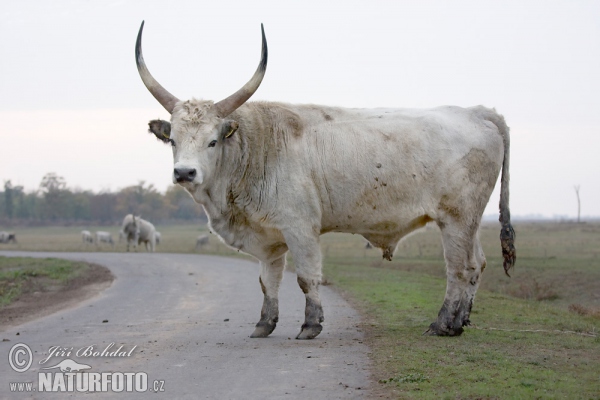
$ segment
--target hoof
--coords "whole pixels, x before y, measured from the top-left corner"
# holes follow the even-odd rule
[[[435,322],[430,325],[428,330],[423,333],[423,335],[434,336],[460,336],[464,331],[462,327],[455,328],[445,327],[441,327]]]
[[[276,323],[270,324],[266,322],[258,322],[254,331],[250,336],[250,338],[265,338],[269,336],[274,330],[276,326]]]
[[[301,329],[301,331],[296,338],[296,339],[303,340],[313,339],[321,333],[322,329],[323,328],[321,324],[312,325],[308,325],[304,324]]]

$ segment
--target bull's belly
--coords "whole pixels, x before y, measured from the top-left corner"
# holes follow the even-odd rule
[[[433,218],[422,210],[418,211],[386,210],[384,206],[378,213],[376,209],[367,209],[363,208],[333,215],[324,215],[321,233],[336,232],[359,234],[363,236],[375,246],[386,250],[390,248],[395,248],[399,241],[405,236],[433,220]]]

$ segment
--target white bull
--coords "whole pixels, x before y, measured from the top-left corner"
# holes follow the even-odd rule
[[[98,231],[95,233],[96,237],[96,244],[98,245],[101,243],[106,243],[114,246],[114,242],[111,233],[104,231]]]
[[[0,234],[0,243],[17,243],[16,238],[16,234],[11,232],[1,231]]]
[[[227,245],[252,255],[260,261],[260,281],[264,296],[262,312],[252,337],[266,337],[274,330],[278,319],[278,293],[288,249],[294,258],[299,284],[306,297],[305,319],[297,339],[312,339],[321,332],[324,318],[318,291],[322,276],[319,235],[330,231],[358,233],[383,252],[383,257],[389,260],[402,237],[434,220],[441,230],[447,269],[447,287],[444,302],[436,320],[429,327],[428,333],[435,335],[460,335],[469,323],[470,312],[486,261],[478,236],[481,218],[499,175],[502,170],[500,201],[501,241],[506,272],[515,262],[514,231],[510,223],[509,200],[509,130],[502,115],[482,106],[464,108],[448,106],[431,109],[358,109],[265,102],[246,102],[259,86],[266,70],[267,46],[263,29],[261,62],[252,79],[236,93],[218,102],[195,100],[181,101],[164,89],[150,74],[144,63],[141,49],[142,23],[136,45],[136,60],[141,78],[148,89],[171,115],[171,122],[156,120],[150,122],[150,130],[160,140],[172,146],[174,161],[173,179],[182,186],[204,207],[211,228]]]
[[[95,241],[91,232],[87,230],[82,230],[81,233],[82,242],[85,243],[92,243]]]
[[[127,243],[127,251],[129,251],[131,245],[133,244],[134,250],[137,251],[137,246],[142,243],[144,243],[147,251],[154,252],[156,243],[155,230],[154,225],[138,216],[137,217],[131,214],[127,214],[124,219],[121,228]]]

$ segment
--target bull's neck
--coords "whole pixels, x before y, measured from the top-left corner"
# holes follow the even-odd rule
[[[204,207],[206,213],[210,220],[214,220],[219,219],[226,215],[231,207],[227,200],[227,188],[220,181],[215,184],[206,186],[199,190],[193,195],[194,199]]]
[[[267,163],[267,153],[269,148],[268,137],[264,132],[272,132],[268,127],[271,122],[259,109],[257,105],[245,104],[228,117],[239,123],[239,128],[233,136],[224,145],[220,157],[217,162],[214,176],[194,197],[196,201],[203,205],[210,222],[212,228],[225,239],[225,234],[233,229],[240,229],[239,224],[254,225],[252,221],[263,217],[269,207],[269,196],[265,185],[268,180],[269,166],[274,157],[270,157]]]
[[[251,152],[242,132],[223,152],[215,170],[215,179],[213,179],[193,194],[194,199],[203,206],[209,220],[210,227],[228,243],[227,236],[231,234],[232,227],[239,224],[239,218],[248,219],[246,206],[250,206],[251,201],[245,201],[239,198],[240,193],[251,193],[255,190],[248,185],[247,176],[247,167],[250,163]],[[246,199],[250,200],[253,196],[249,195]]]

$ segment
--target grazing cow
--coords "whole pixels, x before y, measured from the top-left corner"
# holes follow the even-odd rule
[[[4,243],[6,244],[11,243],[11,242],[16,244],[17,242],[16,238],[16,234],[14,233],[3,231],[1,232],[0,233],[0,243]]]
[[[138,216],[137,217],[131,214],[127,214],[124,218],[121,229],[127,242],[127,251],[129,251],[131,243],[137,252],[137,246],[142,243],[144,243],[147,251],[154,252],[156,243],[155,230],[154,225]]]
[[[501,229],[500,238],[506,273],[515,262],[514,231],[510,223],[509,200],[509,130],[502,115],[482,106],[467,108],[447,106],[430,109],[356,109],[311,105],[298,105],[274,102],[246,102],[260,86],[267,66],[267,45],[263,29],[261,61],[252,79],[234,94],[216,103],[195,99],[181,101],[161,86],[148,71],[141,50],[143,22],[138,33],[135,53],[139,73],[147,89],[171,115],[171,121],[152,120],[149,130],[160,140],[172,147],[174,161],[173,180],[184,188],[204,207],[211,229],[230,247],[252,255],[260,261],[260,282],[264,297],[261,316],[251,337],[266,337],[275,329],[278,318],[278,293],[288,249],[295,260],[298,283],[306,298],[305,319],[297,339],[312,339],[321,332],[324,318],[318,291],[322,275],[319,235],[334,231],[360,234],[375,247],[382,249],[384,259],[390,260],[401,238],[435,220],[441,231],[447,270],[447,287],[444,301],[436,320],[429,327],[428,334],[458,336],[469,323],[469,315],[486,261],[478,236],[481,217],[501,171],[500,213]]]
[[[203,247],[209,243],[209,239],[208,235],[200,235],[197,237],[196,246],[196,250],[200,250]]]
[[[160,244],[160,242],[162,238],[162,236],[160,232],[159,231],[155,231],[155,243],[156,245]]]
[[[114,246],[114,242],[111,233],[104,231],[97,231],[95,235],[96,235],[96,244],[98,245],[101,243],[106,243],[111,245]]]
[[[81,233],[82,242],[85,243],[93,243],[94,241],[93,237],[91,232],[86,230],[82,230]]]

